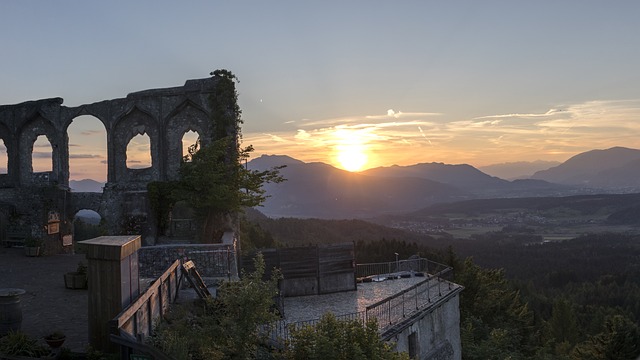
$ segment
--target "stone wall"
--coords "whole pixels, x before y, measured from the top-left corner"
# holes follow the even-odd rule
[[[130,93],[126,97],[70,107],[63,106],[63,98],[44,99],[0,106],[0,137],[6,146],[8,159],[7,174],[0,174],[0,205],[7,208],[14,207],[20,214],[27,215],[23,222],[36,235],[43,236],[41,215],[35,209],[46,207],[64,217],[60,219],[63,224],[70,224],[80,204],[99,213],[105,221],[110,235],[140,233],[144,245],[154,245],[158,236],[155,220],[147,200],[146,189],[148,182],[173,180],[177,179],[182,155],[182,138],[187,131],[196,131],[206,144],[216,130],[209,117],[213,109],[209,98],[217,89],[219,78],[215,77],[185,81],[183,86],[160,89],[153,89]],[[98,119],[104,126],[107,136],[107,183],[99,202],[93,195],[89,198],[69,191],[69,138],[67,132],[69,126],[78,116],[90,115]],[[126,149],[131,139],[139,134],[147,134],[150,140],[152,166],[145,169],[128,168],[126,164]],[[47,136],[52,148],[52,171],[44,173],[34,173],[32,163],[33,144],[39,135]],[[56,196],[46,204],[28,194],[39,193],[42,188],[57,190],[48,192]],[[4,233],[13,218],[0,211],[0,224]],[[71,231],[70,227],[64,229],[68,235]]]
[[[184,261],[192,260],[195,264],[197,270],[202,277],[230,278],[234,279],[238,276],[236,260],[236,253],[233,245],[223,244],[180,244],[178,245],[169,245],[147,246],[140,248],[138,252],[139,260],[139,270],[141,278],[155,278],[159,276],[177,259]]]

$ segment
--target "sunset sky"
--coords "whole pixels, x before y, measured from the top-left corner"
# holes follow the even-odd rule
[[[179,86],[189,79],[206,77],[214,69],[225,68],[237,74],[240,105],[243,111],[245,144],[254,144],[256,154],[285,154],[306,161],[321,161],[341,167],[365,168],[426,162],[465,163],[477,166],[516,161],[550,160],[563,161],[580,152],[617,146],[640,148],[640,1],[325,1],[319,2],[281,1],[17,1],[0,1],[0,104],[12,104],[40,98],[63,97],[67,106],[123,97],[128,93],[145,89]],[[105,180],[105,129],[94,119],[76,119],[70,130],[71,178]],[[130,167],[145,159],[134,154],[149,147],[146,143],[131,145]]]

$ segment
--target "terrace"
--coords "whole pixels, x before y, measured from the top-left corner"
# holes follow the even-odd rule
[[[287,338],[289,329],[293,327],[316,324],[324,313],[332,312],[338,319],[355,319],[365,322],[370,319],[377,319],[379,330],[384,339],[386,333],[410,319],[416,314],[428,312],[461,291],[463,287],[448,280],[453,278],[453,268],[421,258],[385,263],[356,265],[356,272],[358,280],[356,290],[328,294],[288,297],[284,299],[284,319],[277,324],[274,335],[281,339]]]

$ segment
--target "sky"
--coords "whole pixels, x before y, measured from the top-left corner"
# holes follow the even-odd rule
[[[497,163],[534,160],[563,161],[581,152],[618,146],[640,148],[640,25],[640,1],[310,1],[58,1],[6,0],[0,2],[0,104],[12,104],[40,98],[62,97],[67,107],[122,97],[133,91],[184,85],[185,80],[206,77],[215,69],[227,68],[238,76],[239,104],[243,112],[243,140],[255,147],[254,157],[264,154],[288,155],[307,162],[320,161],[351,170],[427,162],[466,163],[479,167]],[[105,179],[104,127],[95,119],[77,118],[70,129],[71,178]],[[135,139],[128,154],[131,167],[143,162],[149,144]],[[49,145],[36,143],[37,152]]]

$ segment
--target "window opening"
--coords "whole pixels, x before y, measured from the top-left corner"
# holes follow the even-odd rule
[[[48,139],[45,135],[39,135],[35,141],[33,145],[32,158],[32,168],[34,173],[41,172],[51,172],[53,167],[52,162],[52,147]]]
[[[139,169],[148,168],[152,166],[150,146],[150,137],[146,134],[139,134],[131,139],[127,146],[126,153],[126,157],[127,159],[126,164],[127,168],[132,169]]]

